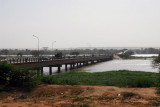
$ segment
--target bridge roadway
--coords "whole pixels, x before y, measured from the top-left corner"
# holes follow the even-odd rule
[[[32,62],[16,63],[11,64],[13,65],[20,68],[34,68],[40,70],[43,75],[43,67],[49,67],[49,73],[51,76],[52,72],[52,67],[58,67],[58,72],[62,71],[61,70],[62,65],[65,65],[65,71],[69,70],[68,69],[68,67],[66,66],[70,65],[70,69],[74,69],[75,67],[79,68],[77,67],[87,66],[87,65],[96,63],[101,62],[112,60],[114,58],[111,56],[101,56],[97,57],[93,57],[85,58],[80,58],[64,59],[60,59],[52,60],[44,61]]]

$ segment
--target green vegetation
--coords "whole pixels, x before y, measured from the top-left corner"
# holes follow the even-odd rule
[[[43,83],[54,84],[60,84],[77,85],[94,85],[111,86],[128,87],[155,87],[157,84],[158,74],[154,73],[145,72],[133,71],[122,70],[118,71],[114,71],[102,72],[95,73],[79,72],[75,72],[77,71],[62,73],[57,75],[51,76],[46,76],[42,77],[42,81]]]
[[[159,107],[158,106],[160,105],[160,101],[151,101],[152,105]]]
[[[73,99],[73,102],[84,101],[82,100],[89,99],[89,97],[88,97],[75,97],[77,98]]]
[[[158,77],[157,82],[158,80],[157,89],[157,94],[160,95],[160,51],[158,57],[157,57],[153,60],[153,64],[155,68],[156,66],[159,70],[159,72],[158,75],[159,73]]]
[[[41,82],[39,74],[38,75],[37,71],[28,69],[20,69],[16,68],[12,65],[2,62],[0,64],[0,85],[3,85],[4,87],[4,89],[8,89],[9,92],[10,90],[9,86],[10,87],[14,87],[19,88],[30,89],[32,88]]]
[[[131,71],[123,70],[117,71],[99,72],[95,73],[81,72],[76,72],[76,71],[61,73],[56,75],[46,76],[41,76],[36,72],[38,71],[27,69],[19,69],[9,64],[5,63],[0,63],[0,83],[1,87],[3,84],[5,90],[6,89],[11,89],[7,87],[13,87],[27,89],[31,89],[37,85],[40,84],[57,84],[76,85],[89,85],[106,86],[110,86],[129,87],[154,87],[158,86],[158,74],[156,73],[143,72],[135,71]]]

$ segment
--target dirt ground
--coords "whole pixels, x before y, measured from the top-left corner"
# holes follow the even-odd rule
[[[121,88],[109,86],[86,86],[78,85],[80,86],[62,85],[39,85],[32,91],[27,93],[15,91],[11,93],[3,92],[0,93],[0,107],[154,107],[159,105],[160,103],[160,98],[156,93],[156,89],[154,88]]]

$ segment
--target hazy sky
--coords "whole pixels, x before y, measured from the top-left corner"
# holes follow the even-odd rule
[[[57,41],[53,46],[56,48],[86,47],[160,47],[160,0],[0,0],[0,48],[37,48],[37,40],[32,35],[38,36],[40,40],[40,47],[52,47],[52,42]]]

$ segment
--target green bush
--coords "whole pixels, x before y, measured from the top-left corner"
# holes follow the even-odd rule
[[[138,77],[140,78],[136,78],[128,80],[127,85],[127,86],[132,87],[138,87],[142,88],[142,87],[146,88],[147,87],[151,87],[155,85],[155,82],[154,81],[150,79],[145,77],[142,78]]]
[[[42,79],[43,84],[44,83],[51,84],[56,84],[57,82],[57,78],[56,78],[53,76],[44,76]]]
[[[0,83],[1,85],[8,84],[9,84],[10,79],[11,75],[11,73],[15,71],[16,70],[14,66],[11,65],[4,62],[1,62],[0,65]]]
[[[33,87],[36,86],[36,85],[41,83],[41,77],[39,76],[38,75],[37,71],[26,69],[20,69],[16,68],[12,65],[5,63],[0,63],[0,84],[2,85],[15,87],[24,88],[28,88],[28,89]]]
[[[42,81],[43,83],[52,84],[60,84],[73,85],[78,85],[77,81],[74,81],[70,79],[67,79],[57,78],[54,76],[44,76],[43,78],[42,76]]]

